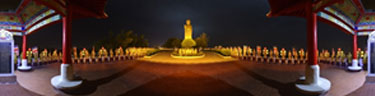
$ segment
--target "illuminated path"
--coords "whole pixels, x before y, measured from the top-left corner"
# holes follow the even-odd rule
[[[16,72],[18,80],[21,86],[35,93],[47,96],[62,95],[80,95],[103,96],[151,96],[155,95],[184,96],[194,96],[198,95],[209,96],[216,96],[220,95],[225,96],[276,96],[280,95],[289,96],[303,96],[295,91],[294,84],[295,80],[305,73],[303,70],[306,65],[285,65],[263,64],[244,61],[235,61],[210,64],[195,64],[191,65],[171,64],[160,64],[137,60],[127,61],[114,62],[106,64],[75,64],[75,72],[83,78],[86,79],[84,84],[80,88],[73,92],[63,93],[58,92],[53,89],[49,82],[50,78],[58,73],[60,64],[53,64],[47,65],[30,72]],[[343,96],[352,92],[358,88],[363,84],[365,77],[365,72],[352,73],[329,65],[321,64],[321,76],[328,78],[332,83],[332,87],[327,95],[332,96]]]

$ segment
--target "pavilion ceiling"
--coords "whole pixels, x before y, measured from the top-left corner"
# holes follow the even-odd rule
[[[366,36],[375,29],[375,14],[373,10],[375,9],[375,0],[314,0],[314,9],[318,16],[319,16],[319,20],[329,24],[347,33],[352,34],[356,34],[360,36]],[[268,0],[271,7],[270,11],[267,15],[268,17],[285,16],[290,16],[305,17],[305,7],[307,0],[297,0],[298,2],[297,4],[295,0]],[[278,3],[282,1],[284,3]]]
[[[4,0],[0,5],[0,29],[5,29],[13,33],[13,35],[18,36],[26,35],[38,30],[44,27],[61,21],[61,18],[66,15],[66,2],[70,2],[69,4],[72,6],[73,18],[91,18],[89,17],[98,18],[107,18],[108,16],[104,11],[106,4],[106,0]]]

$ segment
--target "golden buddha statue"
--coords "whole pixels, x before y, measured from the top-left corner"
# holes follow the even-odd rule
[[[305,58],[304,55],[305,57],[305,52],[303,48],[302,48],[297,52],[299,53],[299,57],[300,57],[298,61],[296,62],[299,64],[300,64],[302,60],[303,63]]]
[[[353,56],[350,51],[349,53],[348,51],[348,55],[346,56],[347,58],[347,63],[350,64],[351,64],[353,59],[352,60]]]
[[[263,54],[263,59],[262,57],[261,62],[265,62],[263,61],[267,60],[269,53],[269,49],[268,51],[267,47],[264,47],[262,51],[264,52],[262,52]]]
[[[326,51],[325,49],[324,54],[324,58],[325,62],[328,62],[330,55],[330,54],[327,49]]]
[[[117,60],[121,60],[121,57],[123,53],[123,50],[121,46],[115,50],[115,56]]]
[[[62,54],[61,50],[59,53],[59,60],[57,60],[61,62],[63,57]]]
[[[242,56],[247,56],[247,46],[243,46],[242,51]]]
[[[276,60],[280,59],[279,58],[279,52],[277,47],[275,45],[273,48],[273,54],[274,54],[272,58],[273,63],[276,63]]]
[[[184,24],[185,34],[184,39],[181,43],[182,47],[186,48],[190,48],[196,45],[196,43],[192,38],[192,34],[193,30],[190,19],[187,19],[186,22],[185,26]]]
[[[336,55],[336,62],[340,64],[341,65],[343,61],[344,57],[343,55],[345,55],[343,51],[342,52],[341,48],[338,48]]]
[[[48,52],[47,49],[44,49],[40,55],[41,61],[45,63],[46,61],[47,63],[47,56]]]
[[[108,56],[107,51],[103,46],[102,46],[98,53],[98,58],[100,58],[103,63],[105,59],[106,57],[107,59],[107,54]]]
[[[288,60],[285,60],[288,62],[286,63],[287,65],[289,61],[292,62],[293,62],[292,59],[293,59],[293,55],[291,51],[288,51]]]
[[[258,61],[258,59],[263,59],[261,57],[262,51],[261,46],[256,46],[256,58],[255,56],[256,59],[254,60]]]
[[[91,51],[91,60],[93,60],[89,63],[93,63],[94,60],[97,64],[98,63],[98,59],[96,57],[95,47],[93,47]]]
[[[53,61],[57,61],[58,59],[58,54],[57,49],[55,49],[52,54],[52,59]]]
[[[286,60],[287,50],[286,52],[285,48],[282,48],[280,51],[280,53],[281,59],[279,59],[279,63],[282,63],[283,60],[285,63]]]
[[[328,58],[330,58],[329,61],[330,64],[335,63],[336,59],[337,58],[335,58],[337,54],[336,53],[333,47],[331,50],[331,57]]]
[[[113,49],[111,49],[110,48],[109,53],[108,61],[111,61],[113,59],[114,55]]]
[[[26,51],[27,62],[30,63],[32,62],[32,54],[33,56],[31,48],[29,48],[28,51]]]
[[[87,58],[88,60],[89,55],[87,50],[88,49],[84,48],[80,51],[79,56],[80,54],[80,60],[82,60],[85,65]]]

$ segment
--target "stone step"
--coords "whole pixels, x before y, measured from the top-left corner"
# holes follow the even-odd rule
[[[375,77],[368,77],[367,75],[366,79],[366,83],[375,83]]]
[[[0,76],[0,84],[10,83],[14,83],[18,81],[16,81],[16,76],[15,75],[13,76]]]

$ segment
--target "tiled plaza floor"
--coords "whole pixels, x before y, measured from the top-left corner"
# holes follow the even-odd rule
[[[367,79],[364,85],[357,90],[348,95],[349,96],[374,96],[375,94],[375,77],[367,77]]]
[[[282,65],[257,63],[246,61],[235,61],[207,64],[180,65],[178,64],[163,64],[134,60],[129,61],[121,61],[103,64],[74,64],[75,72],[81,77],[85,79],[83,85],[74,92],[62,92],[54,90],[49,82],[51,78],[59,73],[59,68],[60,64],[53,64],[47,65],[37,68],[31,72],[16,72],[19,84],[32,92],[46,96],[64,95],[117,96],[204,96],[303,96],[295,90],[294,83],[297,79],[304,74],[305,65]],[[365,80],[366,72],[348,72],[342,69],[329,65],[321,64],[321,76],[330,80],[332,84],[331,90],[324,95],[329,96],[342,96],[347,95],[361,87]]]
[[[0,96],[41,96],[33,92],[29,91],[24,88],[22,88],[19,84],[16,83],[12,84],[0,84]]]

